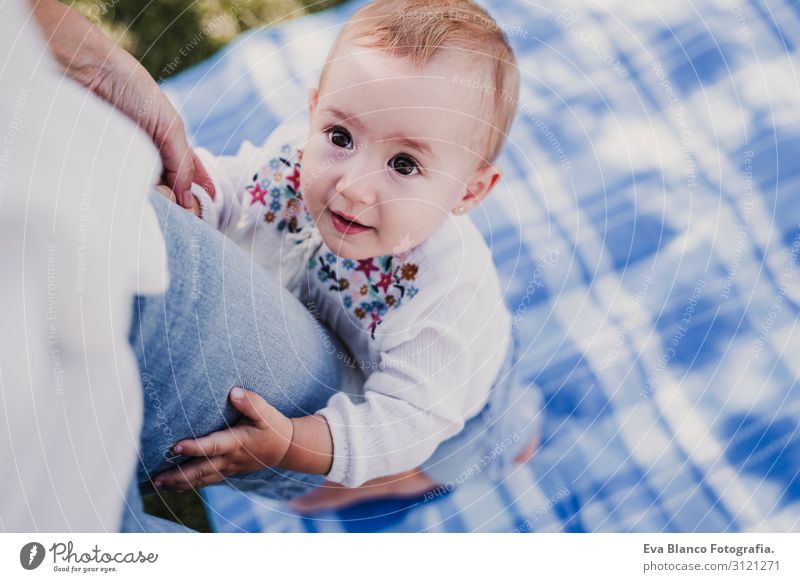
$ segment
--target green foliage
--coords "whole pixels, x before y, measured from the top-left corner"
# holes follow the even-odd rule
[[[342,0],[92,0],[66,0],[73,6],[133,54],[159,82],[190,66],[206,59],[240,33],[249,29],[268,25],[340,4]]]
[[[199,494],[194,490],[183,492],[175,492],[167,491],[142,497],[143,506],[146,513],[182,524],[187,527],[200,532],[210,532],[211,530],[205,509],[205,505]]]

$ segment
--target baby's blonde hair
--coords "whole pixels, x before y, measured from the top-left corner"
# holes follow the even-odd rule
[[[330,63],[334,58],[343,38],[347,38],[365,47],[386,50],[391,54],[409,59],[415,68],[423,67],[442,49],[454,49],[466,57],[485,62],[491,73],[491,82],[487,84],[454,75],[453,82],[463,87],[481,91],[482,95],[488,94],[494,97],[489,117],[484,120],[488,126],[489,138],[483,141],[481,164],[495,161],[506,138],[515,114],[519,97],[519,73],[515,57],[505,34],[489,14],[471,0],[377,0],[362,7],[352,15],[338,35],[328,55],[320,77],[319,86],[321,90]]]

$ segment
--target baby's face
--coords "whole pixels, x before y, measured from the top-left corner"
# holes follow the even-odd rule
[[[310,90],[310,133],[302,157],[301,187],[306,205],[328,247],[341,257],[359,259],[402,252],[422,242],[460,206],[467,212],[481,201],[500,176],[493,164],[482,164],[477,156],[479,139],[486,139],[487,127],[478,120],[483,113],[478,92],[458,90],[452,80],[457,62],[460,75],[470,70],[468,63],[451,58],[434,59],[421,71],[415,73],[406,61],[382,51],[344,43],[330,66],[321,92]]]

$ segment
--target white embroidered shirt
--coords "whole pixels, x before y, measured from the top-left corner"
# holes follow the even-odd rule
[[[214,180],[218,196],[213,202],[201,188],[194,187],[206,220],[246,249],[257,263],[280,277],[281,283],[321,317],[349,349],[348,363],[362,372],[363,396],[355,399],[345,393],[334,395],[319,413],[327,419],[333,437],[334,457],[328,479],[353,487],[368,480],[414,468],[430,457],[439,444],[462,430],[464,423],[482,409],[511,344],[511,317],[505,305],[490,251],[475,225],[465,217],[447,219],[427,240],[402,253],[361,260],[339,258],[326,246],[303,203],[300,181],[302,150],[308,128],[295,123],[279,126],[260,148],[246,143],[234,157],[215,157],[201,149],[198,153]]]

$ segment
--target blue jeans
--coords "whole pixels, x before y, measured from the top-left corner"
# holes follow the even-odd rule
[[[143,491],[152,490],[149,478],[185,459],[172,455],[169,447],[182,438],[199,437],[237,423],[241,415],[228,403],[228,394],[233,385],[255,391],[284,414],[295,417],[316,413],[339,388],[345,358],[336,356],[347,352],[338,339],[268,273],[257,266],[241,248],[208,225],[157,194],[150,196],[165,237],[170,275],[170,286],[165,295],[136,297],[130,340],[138,360],[144,392],[144,425],[142,430],[138,479]],[[268,469],[229,480],[236,487],[251,489],[272,498],[289,499],[322,482],[321,476]]]

